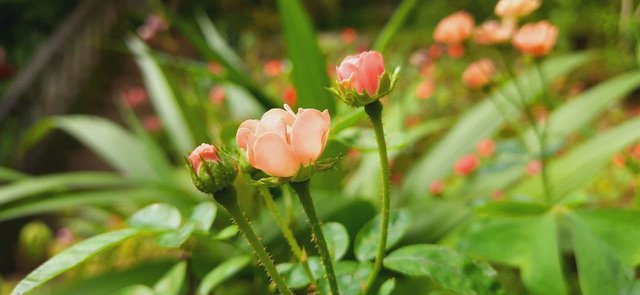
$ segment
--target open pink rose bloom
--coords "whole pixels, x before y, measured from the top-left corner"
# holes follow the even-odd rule
[[[352,88],[359,94],[363,94],[365,90],[369,96],[375,95],[378,89],[380,77],[385,71],[384,59],[381,53],[376,51],[368,51],[355,55],[347,56],[336,69],[339,83],[346,88]]]
[[[315,109],[299,109],[296,114],[286,103],[283,109],[276,108],[267,111],[260,120],[247,120],[240,125],[236,134],[236,141],[240,148],[246,152],[249,163],[255,168],[263,171],[270,175],[278,177],[293,177],[302,166],[306,166],[316,161],[324,150],[329,132],[331,119],[327,110],[321,112]]]

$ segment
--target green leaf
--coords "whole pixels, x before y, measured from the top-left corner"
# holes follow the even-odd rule
[[[420,2],[419,0],[403,0],[400,4],[396,9],[390,19],[379,34],[373,46],[373,49],[382,52],[384,52],[387,46],[393,37],[400,29],[403,26],[411,12],[415,11],[416,4]]]
[[[472,151],[475,147],[475,143],[485,138],[489,138],[505,123],[504,119],[495,107],[492,100],[501,105],[510,118],[518,117],[519,111],[505,101],[502,95],[494,93],[492,98],[486,98],[463,114],[442,140],[416,161],[416,163],[407,174],[402,188],[403,196],[410,198],[422,197],[427,190],[430,183],[437,179],[442,179],[451,173],[455,161],[463,155]],[[551,82],[593,58],[593,54],[581,53],[560,57],[550,58],[544,62],[542,70],[547,83]],[[536,80],[538,73],[534,70],[529,70],[518,77],[518,84],[523,85],[530,81]],[[527,97],[523,98],[528,101],[542,91],[542,86],[538,83],[530,86],[525,92]],[[501,93],[513,93],[517,91],[513,80],[499,88]]]
[[[156,179],[171,167],[165,162],[159,162],[148,155],[148,151],[143,142],[128,131],[114,123],[96,116],[76,115],[67,115],[48,118],[40,121],[30,129],[21,144],[21,150],[25,150],[37,142],[53,128],[58,128],[69,134],[89,148],[113,168],[131,176],[146,179]]]
[[[483,217],[473,221],[469,227],[460,234],[459,241],[459,247],[470,255],[480,257],[490,261],[520,268],[520,274],[525,286],[532,295],[563,295],[567,293],[560,262],[560,256],[558,245],[556,220],[553,214],[512,218],[508,217]]]
[[[114,295],[156,295],[156,293],[152,289],[147,286],[139,284],[137,285],[130,286],[117,290]]]
[[[428,276],[443,287],[464,294],[504,294],[497,280],[497,272],[486,264],[476,262],[453,250],[436,245],[422,244],[403,247],[397,250],[388,255],[384,260],[384,266],[392,270],[411,276]]]
[[[143,75],[146,88],[149,92],[149,95],[154,109],[160,118],[168,136],[172,143],[175,151],[179,154],[186,153],[195,147],[194,137],[185,118],[179,103],[172,90],[170,85],[160,67],[149,52],[149,48],[140,40],[132,35],[126,39],[126,43],[129,49],[133,54],[136,61]]]
[[[75,267],[76,266],[99,253],[106,250],[139,233],[139,230],[133,229],[125,229],[98,235],[78,243],[58,254],[37,268],[24,278],[16,287],[11,294],[16,295],[24,294],[43,284],[60,274]]]
[[[106,190],[59,194],[45,198],[34,200],[29,200],[29,202],[21,202],[4,206],[0,206],[0,221],[38,214],[74,209],[84,206],[91,205],[111,205],[115,202],[137,204],[152,201],[156,201],[159,199],[166,199],[171,202],[171,198],[166,198],[163,193],[156,190],[142,189],[128,189],[126,190]]]
[[[238,256],[227,260],[215,268],[207,274],[206,274],[198,288],[197,293],[199,295],[206,295],[210,294],[213,289],[222,283],[226,280],[234,275],[245,267],[251,260],[249,256]]]
[[[14,181],[22,179],[29,177],[27,174],[4,167],[0,166],[0,181]]]
[[[391,278],[391,279],[386,280],[380,287],[377,294],[380,295],[391,295],[391,294],[395,288],[396,284],[396,282],[395,278]]]
[[[508,201],[500,201],[498,202],[491,202],[480,207],[476,209],[477,213],[496,216],[510,216],[514,217],[519,216],[535,215],[539,215],[549,210],[549,207],[541,204],[533,203],[518,202]]]
[[[346,253],[348,249],[349,243],[349,236],[346,228],[342,224],[335,222],[330,222],[322,225],[322,230],[327,241],[329,248],[330,254],[334,261],[339,261]]]
[[[285,279],[287,285],[294,289],[298,289],[306,287],[311,284],[302,264],[300,263],[281,263],[276,266],[278,271]],[[320,257],[316,256],[312,256],[307,258],[307,261],[310,269],[313,276],[316,280],[323,278],[325,271],[321,261]]]
[[[375,257],[379,242],[381,222],[381,215],[377,215],[374,219],[368,222],[358,233],[355,240],[354,247],[355,254],[358,260],[363,261],[369,260]],[[398,211],[392,211],[389,217],[389,225],[386,246],[387,250],[394,246],[399,241],[410,226],[410,218],[409,213],[405,210]]]
[[[156,295],[179,295],[185,281],[185,277],[187,268],[186,262],[182,261],[173,267],[155,284],[154,289]]]
[[[245,74],[247,73],[246,67],[240,58],[227,43],[226,41],[218,31],[211,20],[203,10],[196,13],[195,18],[200,28],[207,43],[212,50],[219,54],[220,58],[223,60],[237,72]]]
[[[297,93],[298,101],[298,105],[305,108],[328,109],[331,114],[335,111],[334,102],[330,93],[326,90],[330,85],[326,72],[325,58],[322,54],[318,45],[316,36],[311,23],[299,0],[278,0],[279,15],[282,23],[288,56],[293,66],[292,73],[293,80]]]
[[[234,224],[226,227],[216,234],[214,238],[218,240],[224,240],[228,239],[237,235],[239,231],[239,227],[238,226]]]
[[[135,228],[160,230],[175,229],[179,227],[181,222],[181,216],[179,211],[174,207],[165,203],[156,203],[147,206],[141,209],[128,218],[128,225]]]
[[[610,248],[605,241],[602,240],[586,226],[582,224],[579,219],[572,219],[571,233],[578,269],[578,275],[582,294],[587,295],[612,294],[631,294],[634,282],[633,278],[635,272],[632,267],[625,267],[615,254],[615,249]]]
[[[189,222],[177,229],[166,232],[160,235],[156,238],[156,242],[161,246],[169,248],[175,248],[179,247],[190,237],[194,230],[195,226],[193,222]]]
[[[212,201],[206,201],[199,204],[195,207],[193,209],[191,216],[189,217],[189,221],[195,223],[195,229],[203,231],[208,232],[212,225],[215,219],[217,211],[217,207]]]
[[[561,200],[558,196],[563,197],[578,189],[600,172],[602,167],[609,163],[613,154],[636,141],[640,138],[640,118],[636,118],[628,121],[602,133],[575,148],[568,154],[559,159],[555,160],[549,164],[548,173],[550,177],[549,185],[555,201]],[[540,184],[540,176],[530,178],[513,189],[515,193],[528,195],[537,198],[542,198],[543,194],[543,190]]]
[[[617,102],[624,98],[631,92],[638,88],[640,84],[640,71],[632,71],[610,79],[591,88],[575,98],[563,104],[549,116],[546,134],[548,138],[547,146],[553,146],[564,140],[567,136],[585,126],[594,120],[612,104]],[[529,146],[534,149],[534,153],[540,150],[533,130],[529,130],[526,135]]]
[[[103,172],[74,172],[72,173],[56,174],[26,178],[1,187],[0,188],[0,205],[4,204],[46,192],[64,190],[95,188],[103,188],[113,186],[121,186],[127,184],[129,181],[116,174]]]
[[[335,271],[341,295],[362,295],[362,287],[366,282],[372,268],[372,264],[369,262],[341,261],[335,264]],[[330,294],[327,280],[319,280],[319,288],[323,294]]]

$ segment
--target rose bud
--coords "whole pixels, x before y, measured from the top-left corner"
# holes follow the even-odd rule
[[[461,157],[455,164],[454,169],[455,173],[461,176],[465,176],[473,172],[478,166],[479,162],[478,158],[474,155],[473,154],[469,154]]]
[[[479,88],[486,85],[491,82],[493,76],[495,72],[495,66],[491,60],[487,58],[484,58],[480,60],[475,62],[468,66],[463,73],[462,78],[463,82],[470,88]]]
[[[530,14],[538,8],[542,3],[538,0],[500,0],[497,4],[495,8],[495,14],[501,17],[506,18],[520,18],[526,16]]]
[[[492,156],[495,150],[495,144],[493,140],[489,139],[483,139],[478,143],[476,147],[477,151],[478,154],[483,157],[488,157]]]
[[[472,31],[474,24],[474,19],[468,12],[460,11],[446,17],[439,22],[434,32],[433,38],[437,42],[448,44],[459,44],[469,37]]]
[[[547,54],[552,50],[555,45],[558,33],[558,29],[553,25],[547,21],[540,21],[540,22],[524,25],[513,37],[512,43],[520,52],[534,56],[542,56]]]
[[[187,159],[187,162],[194,185],[201,191],[205,193],[213,193],[229,186],[232,184],[237,174],[237,169],[234,161],[227,155],[218,151],[215,146],[203,143],[190,153]]]
[[[260,120],[247,120],[240,125],[236,134],[236,141],[238,145],[246,154],[250,165],[255,168],[261,170],[270,175],[281,178],[291,178],[295,181],[307,180],[314,167],[314,163],[320,156],[324,150],[329,133],[331,119],[327,110],[321,112],[315,109],[299,109],[295,114],[289,106],[285,104],[283,109],[274,108],[266,112]]]
[[[515,22],[511,21],[504,20],[500,22],[493,20],[482,23],[480,27],[475,29],[473,35],[473,39],[477,44],[488,45],[498,44],[507,42],[511,37],[515,30]]]
[[[337,84],[330,90],[337,96],[351,106],[364,106],[386,95],[392,90],[395,85],[399,68],[396,68],[394,72],[390,73],[386,70],[382,54],[376,51],[366,51],[356,55],[351,55],[346,57],[336,69],[337,75]]]

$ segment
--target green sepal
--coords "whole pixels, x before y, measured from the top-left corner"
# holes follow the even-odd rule
[[[201,164],[197,173],[194,170],[193,165],[189,162],[187,157],[184,158],[193,183],[196,188],[202,192],[210,194],[232,185],[237,175],[237,169],[235,160],[230,154],[223,150],[216,147],[218,157],[218,161],[208,161],[201,157]]]
[[[346,88],[341,85],[339,81],[335,80],[333,87],[329,89],[333,94],[349,105],[355,107],[364,106],[389,94],[395,86],[397,82],[400,70],[400,67],[396,67],[391,73],[386,70],[380,75],[379,80],[378,89],[374,95],[370,95],[365,91],[361,94],[351,88]]]

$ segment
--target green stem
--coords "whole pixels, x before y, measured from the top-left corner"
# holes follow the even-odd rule
[[[376,137],[377,144],[381,169],[381,181],[382,185],[381,198],[381,228],[377,252],[372,270],[364,287],[364,294],[368,294],[376,280],[381,269],[386,247],[389,223],[390,199],[389,201],[390,185],[388,159],[386,144],[382,121],[382,104],[378,101],[374,101],[364,107],[366,112],[372,123]]]
[[[292,252],[296,256],[297,260],[301,263],[306,274],[309,280],[312,284],[317,286],[317,283],[309,266],[306,253],[303,251],[297,242],[291,230],[281,215],[278,209],[268,188],[264,187],[260,187],[259,191],[265,202],[268,208],[271,212],[277,224],[282,232],[290,247]]]
[[[275,267],[274,263],[252,228],[249,221],[243,213],[239,206],[235,189],[231,186],[220,191],[216,192],[214,197],[230,215],[234,221],[238,226],[251,246],[254,250],[264,268],[282,294],[289,295],[293,295],[292,291],[290,290],[285,281],[280,275]]]
[[[550,177],[547,162],[546,143],[548,127],[550,123],[550,116],[548,115],[544,124],[541,128],[539,139],[540,149],[540,160],[542,167],[542,183],[547,204],[550,204],[552,199],[552,189],[549,181]],[[548,100],[549,96],[546,90],[545,84],[545,80],[543,74],[537,61],[534,59],[534,66],[538,75],[541,84],[543,88],[543,101],[545,105],[549,108],[551,104]]]
[[[331,291],[331,294],[336,295],[340,294],[335,273],[331,256],[321,227],[321,223],[316,213],[309,188],[309,179],[301,182],[290,182],[290,186],[296,191],[300,200],[302,206],[309,219],[310,226],[315,239],[314,239],[326,271]]]

